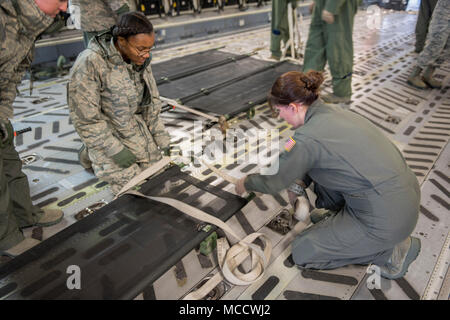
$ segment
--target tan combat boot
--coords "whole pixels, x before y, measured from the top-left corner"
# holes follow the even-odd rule
[[[413,70],[409,77],[408,76],[407,83],[410,84],[410,85],[420,89],[427,89],[428,87],[426,83],[422,80],[421,76],[422,68],[418,67],[420,66],[415,66]]]
[[[88,169],[92,168],[92,163],[89,157],[87,149],[83,143],[78,153],[79,159],[79,161],[83,168]]]
[[[442,88],[442,82],[433,79],[433,74],[435,70],[435,68],[431,66],[428,66],[425,70],[423,74],[422,80],[429,86],[432,88],[436,88],[438,89]]]
[[[40,243],[40,241],[32,238],[26,238],[19,243],[11,248],[7,250],[2,252],[2,254],[11,257],[15,257],[21,254],[30,249],[36,245]]]

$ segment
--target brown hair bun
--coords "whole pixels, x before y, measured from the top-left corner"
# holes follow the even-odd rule
[[[320,85],[323,83],[324,79],[322,72],[311,70],[306,73],[295,71],[291,71],[284,74],[277,78],[270,91],[268,97],[269,104],[272,108],[277,105],[286,106],[293,102],[298,102],[306,105],[310,105],[318,98]]]

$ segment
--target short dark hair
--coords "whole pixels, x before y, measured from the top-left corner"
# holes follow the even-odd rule
[[[120,15],[120,16],[117,24],[112,28],[112,33],[115,40],[118,36],[128,39],[128,37],[134,35],[144,33],[150,34],[154,31],[152,23],[148,20],[144,14],[140,12],[130,12]]]
[[[320,72],[311,70],[306,73],[295,71],[285,73],[278,78],[273,85],[268,95],[269,106],[273,108],[278,105],[286,106],[293,102],[298,102],[309,106],[318,98],[320,86],[324,80],[323,74]]]

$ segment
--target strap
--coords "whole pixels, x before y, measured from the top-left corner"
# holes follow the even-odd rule
[[[173,207],[194,218],[220,227],[225,231],[232,235],[235,239],[239,240],[241,237],[237,236],[233,230],[221,220],[213,216],[206,213],[199,209],[189,205],[185,203],[175,199],[166,197],[158,197],[148,196],[141,193],[135,190],[129,190],[127,193],[163,203]]]
[[[213,166],[202,160],[203,164],[205,165],[216,174],[226,181],[236,185],[239,179],[236,178],[228,175],[227,174],[222,172]]]
[[[271,245],[270,241],[264,234],[258,233],[252,233],[241,240],[231,228],[221,220],[198,209],[180,201],[172,198],[147,196],[135,190],[131,190],[126,193],[161,202],[171,206],[188,215],[196,219],[218,226],[238,240],[238,242],[227,250],[226,238],[218,239],[218,259],[222,274],[219,273],[212,278],[203,286],[198,290],[184,297],[185,300],[200,299],[217,286],[218,283],[224,279],[235,285],[249,285],[262,277],[270,259],[271,253]],[[252,270],[247,273],[243,273],[238,270],[238,266],[249,257],[251,257]],[[252,242],[259,238],[264,242],[264,251]]]
[[[172,99],[160,96],[159,99],[162,101],[166,102],[174,107],[176,107],[178,108],[198,115],[216,122],[220,122],[218,118],[188,107],[178,103],[178,102]]]
[[[248,235],[242,239],[225,223],[221,220],[198,209],[178,200],[166,197],[157,197],[144,195],[136,190],[129,190],[134,186],[153,174],[159,171],[170,162],[170,157],[165,157],[154,165],[140,173],[140,174],[128,182],[117,195],[116,198],[124,194],[130,194],[167,204],[188,215],[194,218],[217,226],[236,239],[237,243],[230,248],[228,243],[225,238],[218,239],[217,244],[218,262],[222,272],[219,272],[210,279],[199,289],[185,296],[184,300],[197,300],[201,299],[211,291],[224,279],[235,285],[249,285],[262,277],[271,257],[272,246],[270,241],[264,234],[258,233],[253,233]],[[243,273],[238,270],[238,266],[249,257],[251,258],[251,270],[247,273]],[[215,168],[205,163],[210,169],[229,182],[235,183],[238,179],[230,176],[219,171]],[[261,239],[264,245],[264,250],[253,243],[257,238]]]

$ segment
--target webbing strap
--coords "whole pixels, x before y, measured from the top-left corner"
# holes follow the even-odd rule
[[[226,181],[236,185],[238,181],[238,179],[227,174],[222,172],[213,166],[208,163],[204,161],[202,161],[206,166],[216,174]]]
[[[129,190],[134,186],[153,174],[157,172],[170,162],[170,157],[165,157],[154,165],[147,169],[127,183],[118,194],[116,198],[123,194],[130,194],[167,204],[188,215],[198,220],[215,225],[234,237],[238,241],[230,248],[226,238],[218,239],[217,244],[218,261],[222,272],[219,272],[210,279],[200,288],[184,297],[187,300],[197,300],[201,299],[211,291],[224,279],[235,285],[249,285],[262,277],[271,257],[272,246],[270,241],[264,234],[258,233],[253,233],[248,235],[242,239],[226,224],[221,220],[199,209],[178,200],[166,197],[155,197],[145,195],[135,190]],[[247,273],[243,273],[238,270],[238,266],[249,257],[251,257],[251,270]],[[237,179],[221,172],[215,168],[205,163],[214,172],[226,180],[232,183],[236,183]],[[264,242],[264,250],[252,242],[259,238]]]
[[[270,241],[264,234],[258,233],[251,233],[241,240],[231,228],[221,220],[198,209],[178,200],[172,198],[147,196],[135,190],[129,190],[127,193],[167,204],[194,218],[217,226],[234,237],[238,242],[229,249],[227,247],[226,239],[222,238],[218,240],[218,259],[222,272],[222,276],[216,276],[212,278],[200,289],[186,296],[184,299],[200,299],[210,292],[224,278],[231,283],[237,285],[249,285],[262,277],[270,259],[271,253],[271,245]],[[240,272],[237,268],[249,255],[251,258],[252,268],[250,272],[246,273]],[[264,243],[264,251],[258,246],[253,243],[259,237]]]

